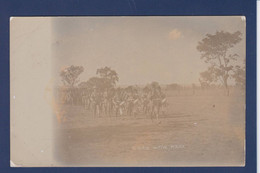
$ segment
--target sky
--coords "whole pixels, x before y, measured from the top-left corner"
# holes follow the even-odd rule
[[[84,67],[84,71],[80,76],[80,81],[86,81],[91,77],[95,76],[98,68],[108,66],[115,70],[119,76],[119,85],[143,85],[155,81],[164,84],[176,83],[181,84],[198,84],[199,75],[202,71],[206,70],[208,65],[203,62],[200,58],[200,52],[196,49],[198,42],[205,38],[206,34],[214,34],[218,31],[232,32],[239,31],[242,33],[242,41],[235,46],[231,51],[239,55],[238,64],[242,63],[245,58],[245,36],[246,22],[245,17],[237,16],[223,17],[201,16],[179,17],[175,16],[169,17],[142,17],[58,17],[52,18],[52,58],[55,63],[53,63],[53,73],[58,85],[62,83],[59,76],[60,70],[71,65],[79,65]]]

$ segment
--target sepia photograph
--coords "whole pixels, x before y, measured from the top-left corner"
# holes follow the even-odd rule
[[[241,167],[245,166],[246,80],[246,16],[106,16],[88,17],[14,17],[10,19],[11,119],[10,123],[11,145],[11,165],[25,167],[29,166],[98,167],[203,167],[232,166]]]

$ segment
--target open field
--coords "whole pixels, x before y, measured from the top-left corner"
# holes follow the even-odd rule
[[[66,121],[62,123],[56,123],[56,157],[59,162],[67,166],[225,166],[240,166],[244,165],[245,129],[245,100],[243,95],[234,93],[230,96],[226,96],[222,94],[194,94],[180,95],[173,93],[167,93],[167,99],[169,104],[166,109],[165,114],[160,116],[159,120],[152,120],[144,115],[138,115],[134,117],[125,116],[108,118],[104,116],[99,118],[93,118],[92,113],[80,106],[62,105],[62,108],[65,112]]]

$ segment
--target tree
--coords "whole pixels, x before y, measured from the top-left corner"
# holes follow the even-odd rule
[[[146,94],[148,94],[154,97],[158,97],[162,94],[161,89],[161,87],[159,83],[157,82],[153,82],[149,84],[148,84],[143,88],[143,92]]]
[[[97,74],[103,79],[107,86],[111,85],[111,87],[114,87],[116,85],[116,81],[117,83],[119,79],[118,75],[115,70],[112,70],[112,69],[108,67],[104,67],[104,68],[97,69],[96,74]]]
[[[84,71],[84,68],[81,66],[73,66],[72,64],[72,66],[64,68],[60,73],[61,79],[64,85],[71,87],[75,87],[73,86],[80,81],[79,80],[78,78],[80,74]]]
[[[129,93],[133,95],[138,93],[138,88],[135,86],[131,86],[131,85],[127,87],[126,86],[125,90],[128,94]]]
[[[233,71],[234,72],[232,76],[235,80],[236,84],[236,86],[240,87],[241,89],[245,89],[246,79],[245,64],[245,60],[242,67],[238,65],[236,66],[235,67]]]
[[[237,54],[232,54],[228,51],[232,48],[238,43],[242,40],[241,37],[241,32],[237,31],[233,33],[226,32],[222,31],[217,31],[214,35],[210,34],[207,34],[205,38],[198,42],[197,51],[201,52],[201,59],[203,59],[205,63],[209,64],[209,65],[208,69],[200,74],[201,76],[201,81],[210,83],[217,82],[221,82],[227,91],[227,95],[229,95],[229,87],[228,82],[231,77],[230,72],[232,71],[233,67],[232,63],[237,60],[238,56]]]
[[[199,78],[200,85],[202,90],[206,89],[210,87],[210,84],[207,80]]]
[[[161,87],[159,83],[157,82],[152,82],[151,84],[151,88],[154,90],[161,92]]]
[[[143,88],[143,92],[146,94],[149,94],[151,92],[151,88],[149,84],[148,84]]]
[[[79,89],[80,88],[90,89],[91,87],[89,82],[88,81],[84,81],[78,84]]]
[[[211,84],[217,81],[217,77],[215,73],[215,67],[214,69],[211,65],[206,71],[200,73],[200,76],[199,81],[202,89],[205,89],[210,87],[210,85],[213,85]]]
[[[105,81],[101,78],[97,77],[94,77],[90,78],[87,82],[86,87],[87,85],[89,89],[93,90],[94,88],[98,91],[100,92],[104,92],[107,87]]]
[[[167,89],[172,90],[176,90],[181,88],[181,86],[180,85],[176,83],[172,83],[172,84],[167,85]]]

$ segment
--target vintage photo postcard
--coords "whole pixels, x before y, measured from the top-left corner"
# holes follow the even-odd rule
[[[10,17],[10,83],[11,97],[10,110],[11,166],[16,167],[138,167],[200,167],[231,166],[240,167],[245,166],[245,113],[246,107],[245,98],[246,68],[246,18],[242,16],[152,16],[104,17]]]

